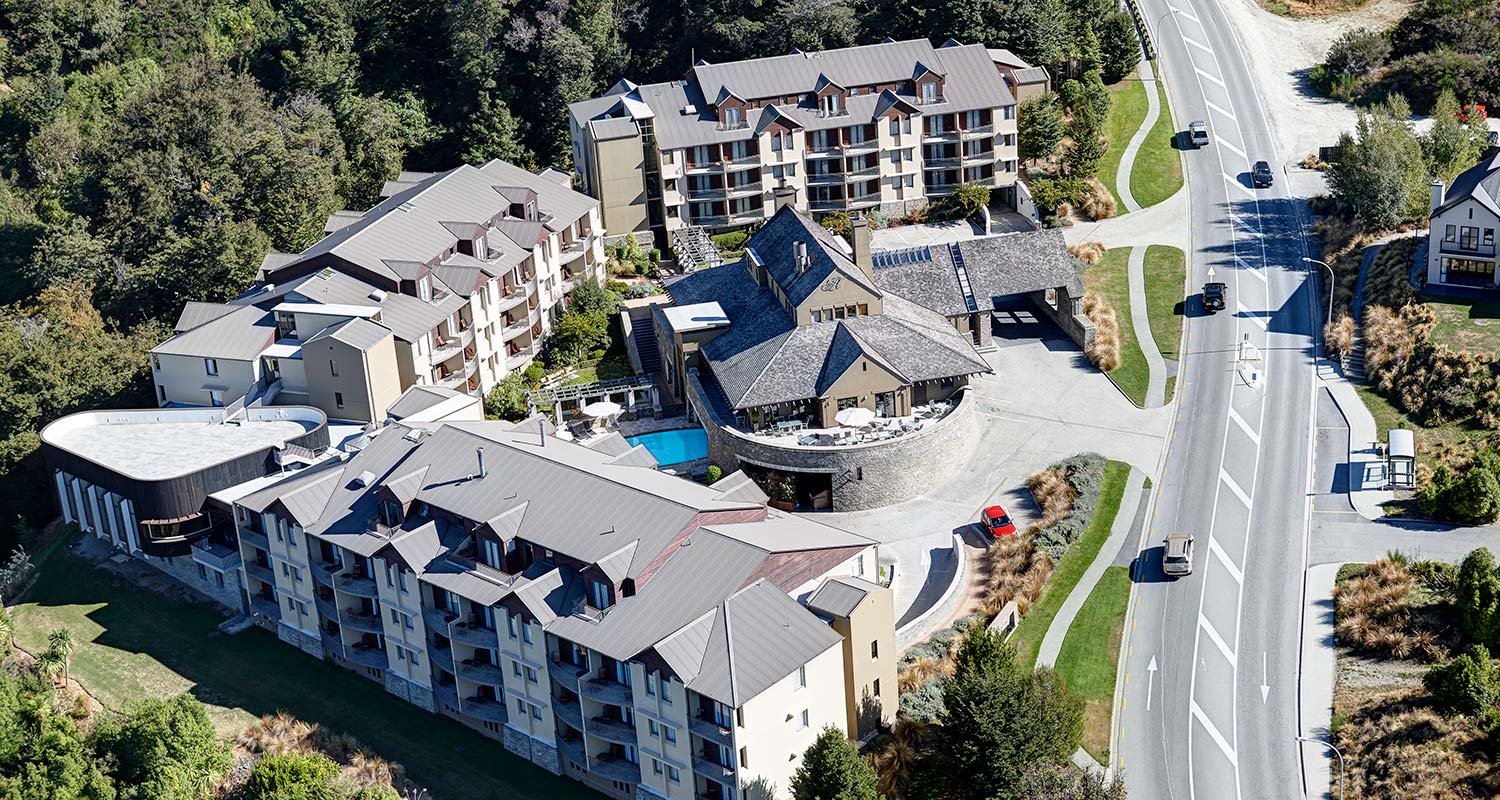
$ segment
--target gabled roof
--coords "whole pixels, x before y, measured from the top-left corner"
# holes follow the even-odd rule
[[[875,267],[875,283],[889,295],[896,295],[945,316],[967,313],[968,308],[954,268],[952,249],[956,247],[962,254],[971,292],[980,311],[994,310],[995,299],[1065,286],[1075,298],[1083,294],[1083,285],[1060,230],[1042,230],[967,239],[952,245],[937,245],[901,251],[876,251],[872,257]]]
[[[151,352],[166,355],[192,356],[240,361],[255,360],[275,339],[276,325],[271,313],[255,306],[237,306],[230,311],[222,313],[174,335],[152,349]],[[188,322],[198,321],[205,315],[195,310]]]
[[[1469,199],[1473,199],[1496,215],[1500,215],[1500,147],[1490,146],[1476,164],[1458,175],[1446,192],[1443,204],[1432,212],[1433,217],[1439,215],[1457,204]]]
[[[311,344],[326,339],[335,340],[361,351],[368,351],[392,335],[392,330],[362,317],[354,317],[329,326],[308,339],[305,344]]]
[[[694,691],[731,706],[738,706],[757,696],[820,654],[840,644],[841,637],[769,582],[760,580],[725,600],[716,611],[713,626],[704,645],[704,657],[697,675],[685,685]]]
[[[807,604],[810,609],[818,613],[839,617],[848,617],[867,596],[884,588],[879,585],[861,578],[850,576],[841,576],[827,579],[808,599]]]
[[[184,306],[174,327],[174,332],[179,333],[195,328],[238,310],[241,306],[228,304],[187,301]]]
[[[852,260],[834,234],[788,205],[779,210],[747,241],[747,251],[753,251],[793,305],[798,305],[833,276],[856,283],[878,298],[882,292]],[[794,243],[806,245],[809,263],[805,271],[799,271],[794,256]]]

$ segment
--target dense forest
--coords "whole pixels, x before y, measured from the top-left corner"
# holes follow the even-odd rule
[[[1100,65],[1099,28],[1115,7],[1113,0],[558,0],[522,5],[480,0],[0,0],[0,476],[0,551],[18,514],[38,525],[53,513],[36,454],[38,428],[66,412],[98,405],[150,405],[143,347],[161,338],[184,300],[223,301],[245,288],[267,250],[298,251],[316,240],[330,211],[371,206],[382,183],[402,169],[434,170],[497,157],[528,166],[570,166],[565,107],[627,76],[641,82],[677,78],[697,58],[720,61],[916,36],[1008,47],[1026,59],[1074,74]]]

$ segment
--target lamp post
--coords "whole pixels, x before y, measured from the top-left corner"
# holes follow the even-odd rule
[[[1331,750],[1338,756],[1339,768],[1339,800],[1343,800],[1344,796],[1344,758],[1341,751],[1333,744],[1329,741],[1309,737],[1297,736],[1296,739],[1300,742],[1311,743],[1321,745]]]
[[[1332,268],[1325,262],[1307,257],[1303,257],[1301,261],[1317,264],[1328,270],[1329,278],[1329,282],[1327,314],[1325,320],[1327,322],[1331,322],[1332,306],[1335,277]]]

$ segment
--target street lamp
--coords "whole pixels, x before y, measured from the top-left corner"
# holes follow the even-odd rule
[[[1311,743],[1321,745],[1331,750],[1338,756],[1339,766],[1339,800],[1343,800],[1344,796],[1344,758],[1341,751],[1329,741],[1309,737],[1297,736],[1296,739],[1301,742]]]
[[[1329,277],[1328,306],[1326,321],[1331,322],[1332,307],[1335,277],[1332,268],[1325,262],[1307,257],[1303,257],[1301,261],[1318,264],[1328,270]]]

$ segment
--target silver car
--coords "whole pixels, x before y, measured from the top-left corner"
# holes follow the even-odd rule
[[[1162,567],[1163,573],[1170,577],[1180,577],[1192,574],[1195,546],[1195,539],[1191,533],[1178,532],[1167,535],[1163,556]]]
[[[1189,139],[1194,148],[1200,148],[1209,144],[1210,140],[1206,122],[1201,120],[1191,121],[1188,127],[1188,131]]]

